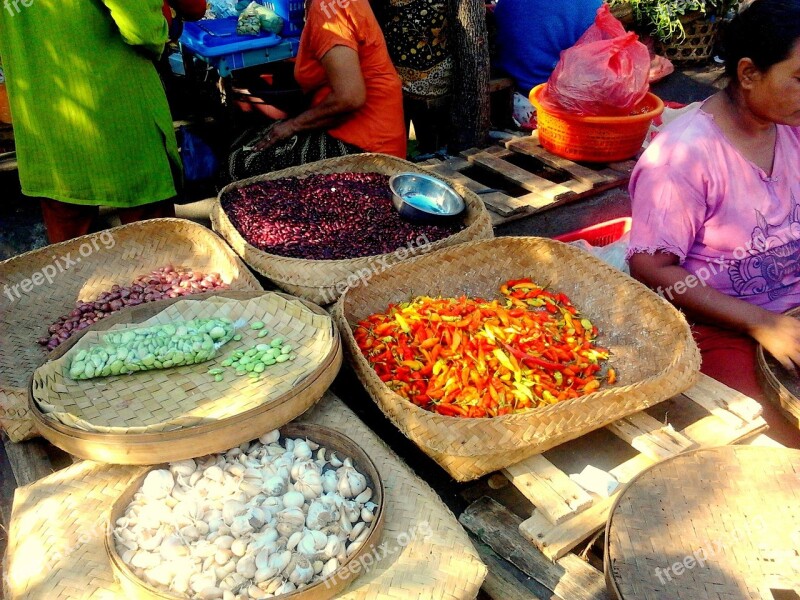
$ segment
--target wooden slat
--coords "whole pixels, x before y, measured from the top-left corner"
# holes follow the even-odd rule
[[[566,600],[608,600],[603,574],[582,561],[576,556],[572,555],[565,557],[554,564],[529,544],[522,537],[519,531],[521,519],[493,500],[483,497],[469,506],[459,519],[462,524],[496,552],[535,580]]]
[[[513,79],[506,77],[501,77],[499,78],[491,79],[489,82],[488,91],[490,94],[499,91],[512,88],[514,87],[514,83]]]
[[[464,175],[452,167],[456,166],[461,167],[458,161],[469,166],[468,162],[461,159],[450,160],[433,165],[422,163],[423,168],[433,173],[460,183],[472,191],[476,192],[491,211],[503,216],[510,216],[526,208],[527,204],[523,201],[514,198],[500,191],[494,191],[490,188]]]
[[[504,473],[517,489],[527,498],[549,519],[551,523],[558,524],[591,505],[592,497],[564,473],[541,455],[535,455],[504,469]]]
[[[696,446],[693,442],[674,430],[671,425],[665,425],[644,412],[635,414],[611,424],[606,428],[618,437],[629,443],[634,448],[646,456],[658,460],[662,460]]]
[[[46,441],[38,439],[17,443],[11,442],[3,435],[4,447],[18,486],[27,485],[49,475],[54,471],[45,448]]]
[[[764,434],[759,434],[743,443],[749,445],[763,447],[784,448],[786,447],[782,444]]]
[[[506,561],[486,545],[478,541],[472,540],[482,561],[487,566],[487,574],[481,589],[483,593],[494,600],[565,600],[554,594],[544,586],[540,584]]]
[[[541,147],[538,137],[538,132],[534,131],[531,136],[515,138],[505,144],[507,149],[530,156],[550,167],[567,173],[578,181],[586,183],[591,187],[609,182],[619,178],[593,170],[561,157],[552,154]]]
[[[757,401],[737,391],[732,389],[708,376],[701,374],[695,385],[683,394],[687,396],[714,414],[720,408],[728,413],[732,413],[745,422],[749,422],[761,416],[763,409]]]
[[[538,196],[534,201],[532,197],[528,203],[534,208],[541,208],[557,201],[566,199],[576,193],[561,184],[554,183],[546,179],[533,174],[521,168],[491,154],[486,152],[479,152],[475,154],[468,155],[467,159],[472,163],[480,166],[501,176],[519,186],[534,193]]]
[[[520,529],[521,534],[538,548],[549,558],[554,560],[563,556],[582,541],[601,529],[604,525],[617,492],[607,499],[596,499],[590,507],[557,525],[552,524],[541,511],[535,510],[532,517],[522,522]],[[711,447],[735,443],[758,434],[766,429],[766,423],[760,416],[747,423],[720,406],[720,401],[704,392],[704,387],[684,393],[687,397],[708,409],[713,409],[712,414],[684,428],[680,433],[697,447]],[[609,471],[622,483],[626,483],[659,460],[641,453]],[[727,389],[725,385],[715,382],[706,386],[714,391],[715,397],[719,385]]]

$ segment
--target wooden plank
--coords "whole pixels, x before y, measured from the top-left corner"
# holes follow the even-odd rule
[[[721,408],[728,413],[732,413],[745,422],[750,422],[761,416],[763,409],[757,401],[701,373],[699,378],[694,386],[683,394],[688,397],[714,414]]]
[[[499,555],[513,564],[529,576],[552,591],[559,597],[569,600],[608,600],[602,573],[585,564],[576,555],[553,563],[524,540],[519,531],[521,519],[493,500],[484,497],[471,504],[459,518],[460,522],[494,550]]]
[[[494,600],[565,600],[554,594],[544,586],[529,577],[499,556],[488,546],[478,541],[472,540],[481,559],[487,568],[487,574],[481,589],[485,594]]]
[[[783,448],[787,447],[782,444],[764,434],[759,434],[751,438],[742,444],[763,447]]]
[[[503,472],[514,485],[527,498],[554,524],[560,523],[592,504],[592,497],[564,473],[541,455],[534,455],[505,469]]]
[[[481,152],[467,155],[467,159],[472,163],[480,166],[498,175],[529,191],[533,192],[539,196],[534,202],[532,197],[529,203],[533,208],[541,208],[549,205],[556,201],[565,200],[576,193],[563,185],[552,182],[529,172],[489,153]]]
[[[628,443],[634,448],[646,456],[658,460],[662,460],[696,446],[693,442],[674,430],[671,425],[666,425],[643,412],[627,417],[609,425],[607,429]]]
[[[613,181],[620,178],[594,170],[553,154],[541,147],[538,136],[538,131],[534,131],[531,136],[514,138],[504,144],[507,149],[530,156],[550,167],[567,173],[575,179],[588,184],[592,187]]]
[[[18,443],[10,442],[7,437],[3,436],[3,445],[18,486],[27,485],[49,475],[54,471],[45,448],[46,443],[42,438]]]
[[[513,89],[514,85],[513,79],[506,77],[502,77],[489,80],[488,93],[491,94],[503,90],[509,89]]]

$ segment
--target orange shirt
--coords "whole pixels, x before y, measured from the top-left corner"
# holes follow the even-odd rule
[[[318,106],[332,90],[321,62],[322,57],[335,46],[342,45],[357,51],[366,89],[366,100],[363,106],[348,117],[342,124],[327,130],[332,136],[370,152],[378,152],[406,158],[406,130],[404,121],[401,81],[390,59],[382,32],[367,0],[312,0],[301,38],[295,66],[295,78],[305,92],[313,94],[311,106]]]

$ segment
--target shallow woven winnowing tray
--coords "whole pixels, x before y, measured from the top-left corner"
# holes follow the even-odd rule
[[[206,273],[218,272],[232,291],[261,291],[262,287],[244,264],[221,238],[205,227],[184,219],[154,219],[138,222],[41,248],[0,262],[0,282],[10,291],[0,295],[0,425],[12,441],[20,441],[36,435],[33,419],[29,412],[27,386],[31,374],[47,358],[47,351],[36,343],[58,317],[74,309],[76,300],[90,300],[114,285],[128,286],[136,278],[168,264],[187,267]],[[45,282],[43,276],[53,274]]]
[[[142,469],[81,462],[17,491],[12,514],[7,557],[7,600],[76,600],[119,599],[124,597],[114,580],[104,547],[104,525],[112,502]],[[487,572],[463,529],[434,492],[421,480],[370,430],[337,398],[329,393],[302,420],[336,429],[355,440],[372,459],[383,478],[386,491],[386,523],[382,539],[386,553],[361,575],[340,598],[350,600],[468,600],[476,596]]]
[[[800,451],[780,448],[726,446],[688,452],[655,465],[630,482],[620,494],[610,514],[606,531],[605,557],[606,577],[611,597],[620,600],[774,600],[797,597],[800,585]],[[777,591],[794,591],[795,595],[781,595]]]
[[[312,312],[299,302],[273,293],[266,293],[258,297],[243,301],[218,297],[201,301],[189,299],[177,302],[145,321],[116,326],[112,330],[171,323],[198,318],[218,317],[245,321],[246,325],[239,330],[244,339],[226,343],[211,360],[195,365],[80,381],[71,380],[66,374],[72,358],[78,351],[101,341],[106,332],[89,332],[64,356],[37,369],[33,379],[33,397],[47,417],[81,430],[108,433],[147,433],[172,430],[226,419],[281,397],[322,363],[333,347],[334,336],[330,317]],[[235,375],[232,368],[227,368],[223,382],[216,382],[206,371],[217,366],[234,350],[248,348],[280,336],[293,346],[298,359],[277,364],[265,370],[257,380]],[[264,322],[270,336],[259,339],[249,325],[257,320]]]

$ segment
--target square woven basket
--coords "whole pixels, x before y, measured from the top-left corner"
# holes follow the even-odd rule
[[[676,395],[695,383],[701,360],[687,322],[675,308],[641,284],[577,248],[556,241],[538,238],[509,237],[458,245],[398,264],[373,278],[369,285],[349,288],[334,307],[334,315],[354,369],[371,396],[387,416],[410,439],[459,481],[471,480],[544,451]],[[618,383],[587,395],[521,414],[473,419],[443,416],[426,411],[391,391],[379,378],[357,347],[352,331],[359,321],[377,312],[385,312],[389,304],[407,301],[418,295],[453,297],[463,296],[497,298],[499,286],[509,279],[530,277],[537,283],[568,295],[576,307],[600,329],[599,344],[612,350],[609,363],[618,373]]]
[[[155,219],[131,224],[35,250],[0,262],[0,287],[11,291],[7,294],[0,294],[0,424],[12,441],[20,441],[35,436],[36,432],[27,407],[27,383],[33,371],[45,361],[48,353],[37,341],[57,318],[73,309],[77,300],[90,300],[114,285],[130,285],[135,278],[168,264],[193,268],[206,273],[217,272],[233,291],[261,291],[262,287],[248,269],[222,240],[206,227],[183,219]],[[43,274],[55,272],[50,283]]]
[[[420,168],[412,163],[388,155],[367,153],[323,160],[266,174],[232,183],[222,189],[212,209],[211,218],[213,229],[224,237],[239,256],[256,271],[273,281],[277,286],[289,293],[324,306],[336,301],[349,280],[357,279],[365,273],[372,274],[401,260],[397,253],[340,260],[312,260],[291,258],[268,253],[249,244],[231,222],[222,207],[220,200],[229,191],[260,182],[289,177],[304,177],[315,174],[355,172],[364,173],[377,172],[388,176],[403,172],[422,172]],[[482,200],[473,192],[458,182],[440,178],[447,182],[466,202],[465,229],[433,243],[409,249],[408,254],[417,255],[455,244],[493,237],[493,230],[488,212]]]

